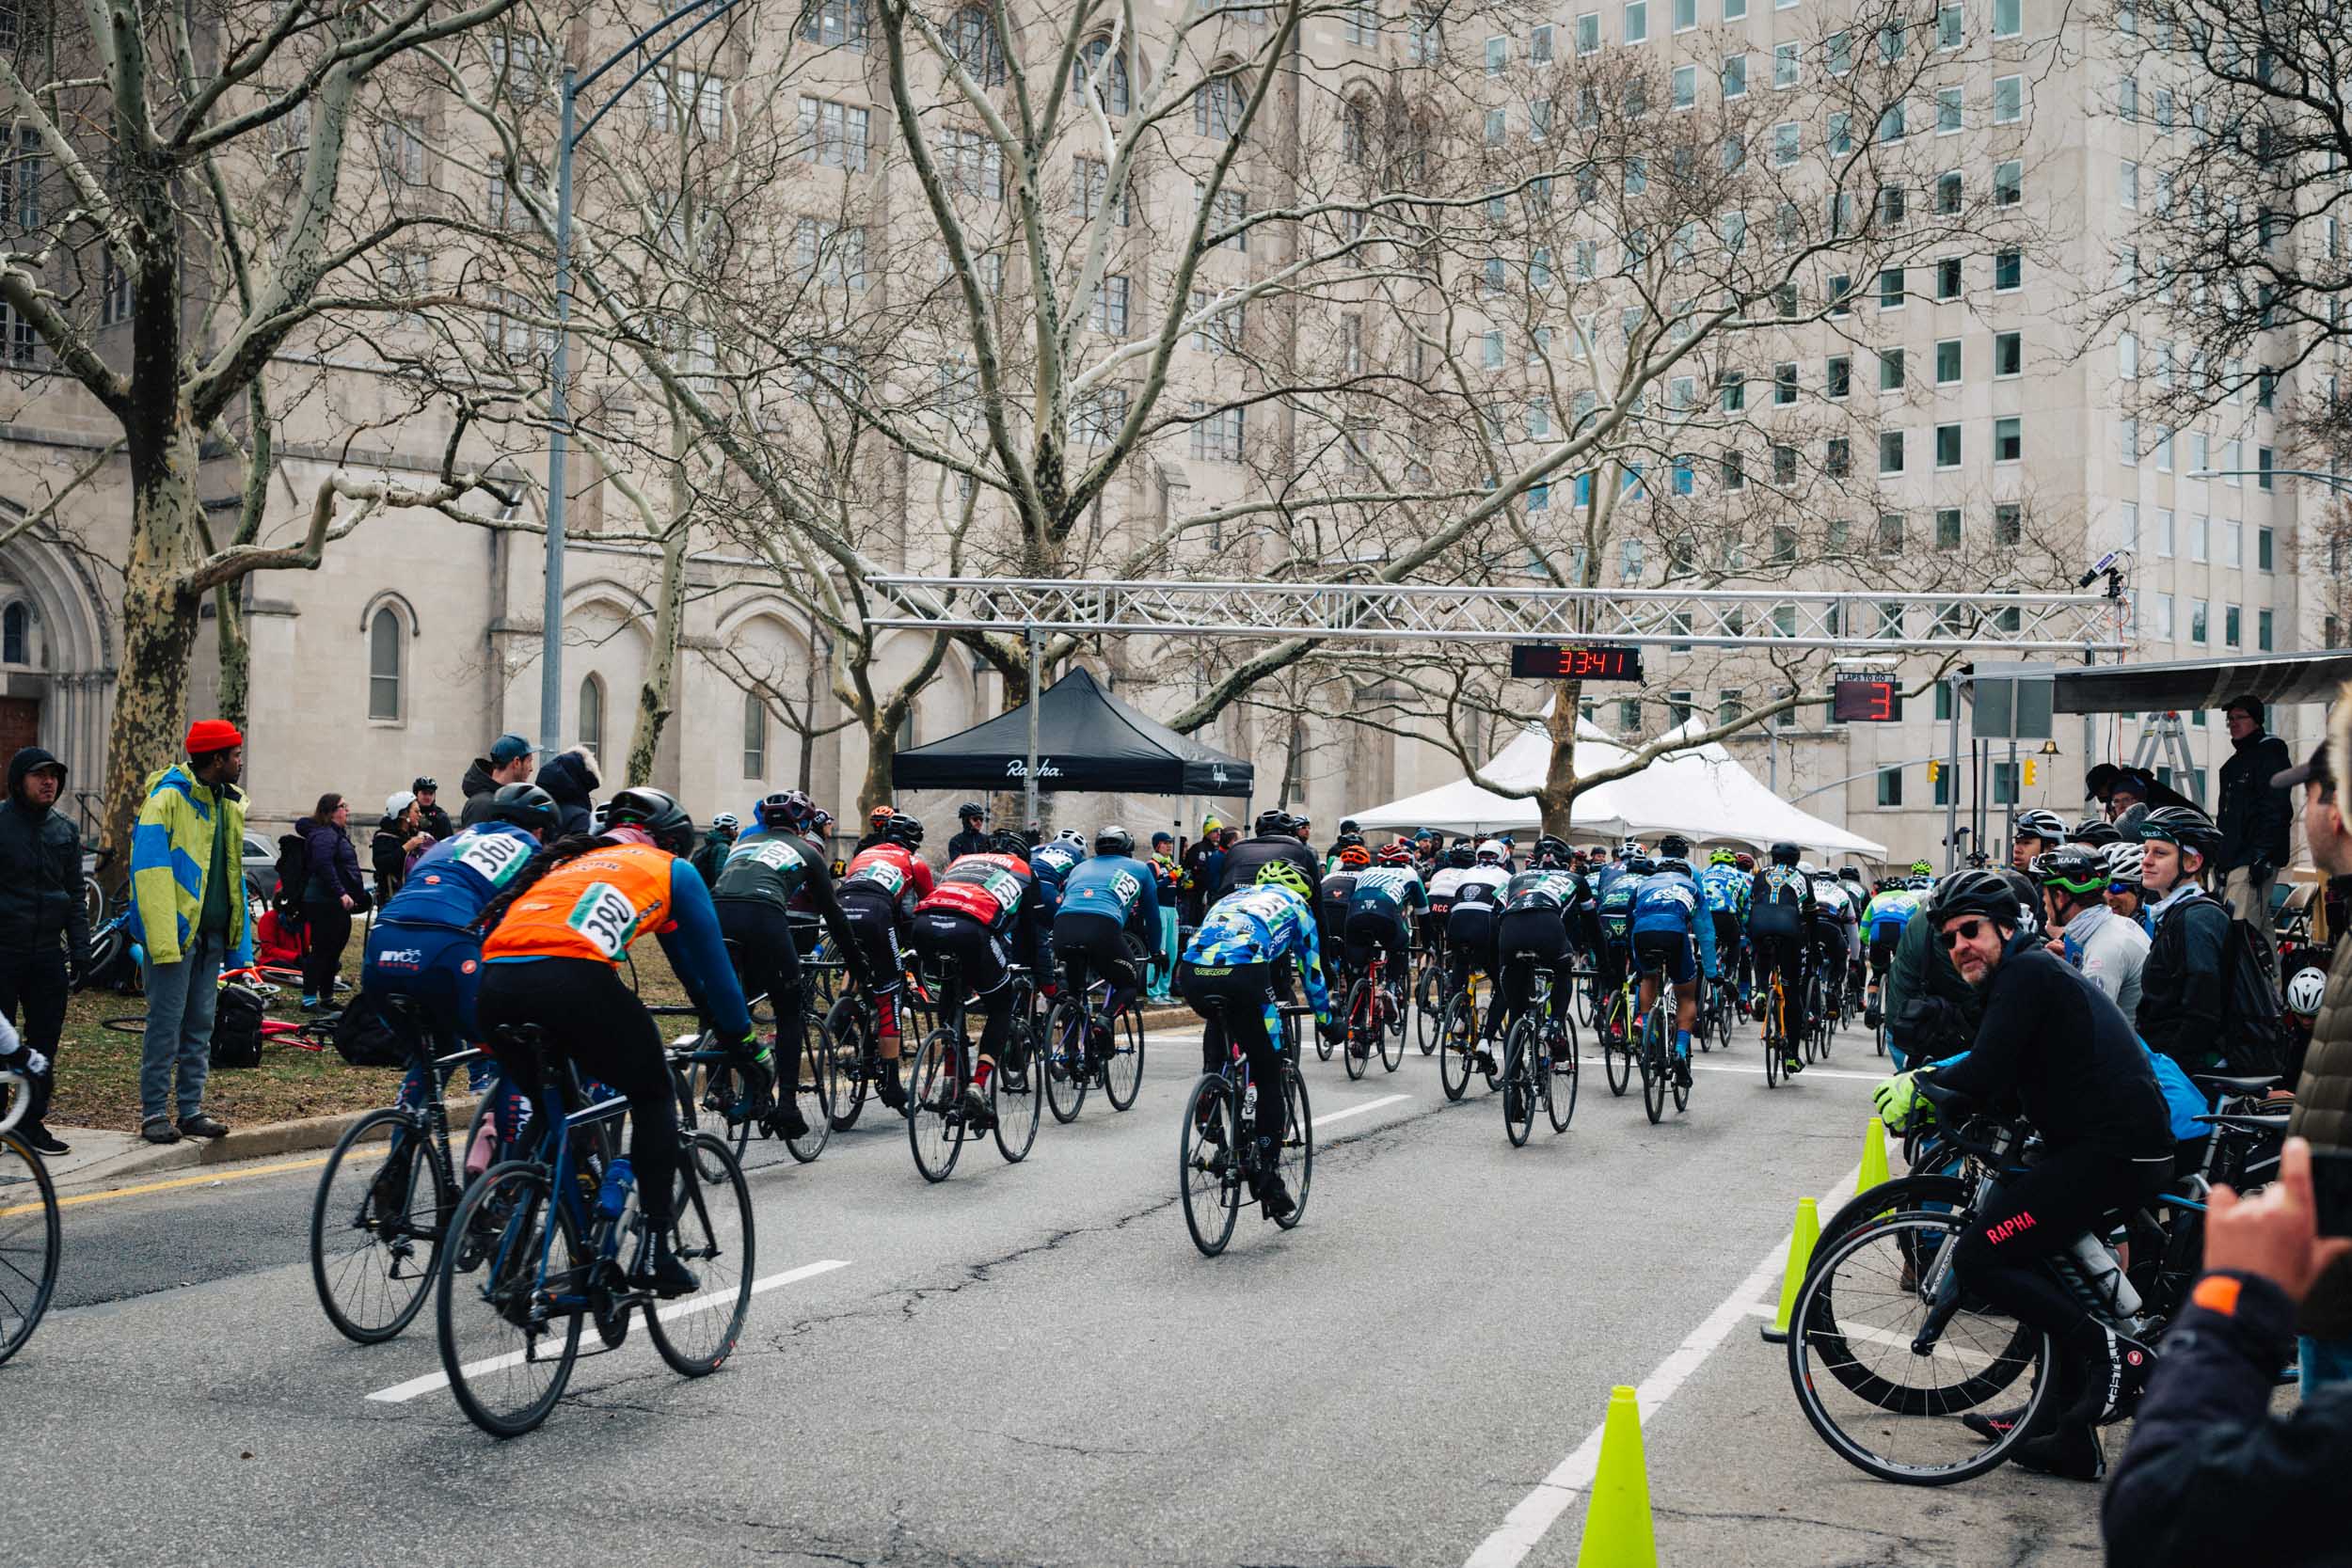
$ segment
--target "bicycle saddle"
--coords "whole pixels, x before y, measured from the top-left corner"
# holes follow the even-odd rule
[[[2284,1132],[2290,1120],[2289,1115],[2224,1114],[2199,1117],[2193,1119],[2220,1128],[2250,1132]]]
[[[2192,1075],[2192,1082],[2209,1093],[2221,1092],[2236,1095],[2249,1095],[2263,1092],[2280,1082],[2280,1074],[2258,1076]]]

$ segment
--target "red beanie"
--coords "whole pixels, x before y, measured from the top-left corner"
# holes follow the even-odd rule
[[[241,745],[244,738],[236,727],[226,720],[209,719],[194,721],[186,735],[185,749],[191,756],[226,750]]]

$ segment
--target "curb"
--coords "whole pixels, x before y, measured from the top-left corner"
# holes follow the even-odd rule
[[[235,1129],[217,1140],[183,1139],[179,1144],[136,1149],[75,1172],[58,1181],[58,1187],[69,1190],[113,1185],[128,1179],[162,1172],[227,1164],[256,1159],[331,1148],[356,1123],[382,1106],[366,1110]],[[445,1101],[450,1119],[461,1134],[475,1107],[475,1098],[468,1094]]]

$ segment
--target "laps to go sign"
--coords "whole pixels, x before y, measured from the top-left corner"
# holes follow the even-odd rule
[[[1840,675],[1834,689],[1833,711],[1835,720],[1841,722],[1896,721],[1901,718],[1901,704],[1895,680],[1888,677]]]
[[[1561,680],[1641,681],[1643,673],[1640,648],[1631,645],[1540,643],[1512,645],[1511,673],[1513,677]]]

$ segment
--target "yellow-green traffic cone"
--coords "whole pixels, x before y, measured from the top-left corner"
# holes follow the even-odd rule
[[[1636,1390],[1620,1385],[1613,1389],[1608,1404],[1597,1467],[1591,1491],[1576,1568],[1656,1568],[1658,1561]]]
[[[1801,1198],[1791,1237],[1777,1309],[1772,1323],[1759,1331],[1764,1341],[1782,1344],[1788,1340],[1795,1301],[1806,1275],[1811,1252],[1819,1239],[1818,1204],[1813,1197]]]
[[[1856,1190],[1857,1196],[1891,1180],[1886,1147],[1886,1135],[1883,1121],[1875,1117],[1869,1119],[1866,1132],[1866,1141]]]

